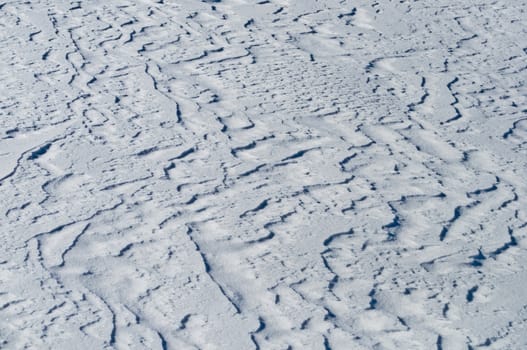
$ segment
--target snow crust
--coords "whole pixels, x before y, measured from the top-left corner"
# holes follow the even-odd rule
[[[527,348],[527,88],[527,3],[519,0],[412,1],[318,0],[163,0],[67,1],[61,0],[8,1],[0,3],[0,349],[518,349]]]

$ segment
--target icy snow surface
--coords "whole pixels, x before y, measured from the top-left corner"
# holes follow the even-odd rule
[[[306,0],[117,0],[113,1],[7,0],[0,5],[0,348],[11,349],[463,349],[527,349],[527,4],[522,0],[428,0],[424,1]]]

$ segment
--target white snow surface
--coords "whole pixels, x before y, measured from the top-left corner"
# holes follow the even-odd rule
[[[0,349],[260,349],[527,349],[527,3],[522,0],[340,0],[117,0],[113,1],[3,0],[0,9]]]

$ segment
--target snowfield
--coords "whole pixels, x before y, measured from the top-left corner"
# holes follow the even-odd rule
[[[527,3],[522,0],[220,0],[117,0],[113,1],[3,0],[0,9],[0,349],[339,349],[527,349]]]

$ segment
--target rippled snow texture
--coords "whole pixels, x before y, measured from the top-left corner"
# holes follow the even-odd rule
[[[9,0],[0,4],[0,345],[4,349],[446,349],[527,349],[527,4],[520,0],[355,1],[318,0],[117,0],[113,1]]]

